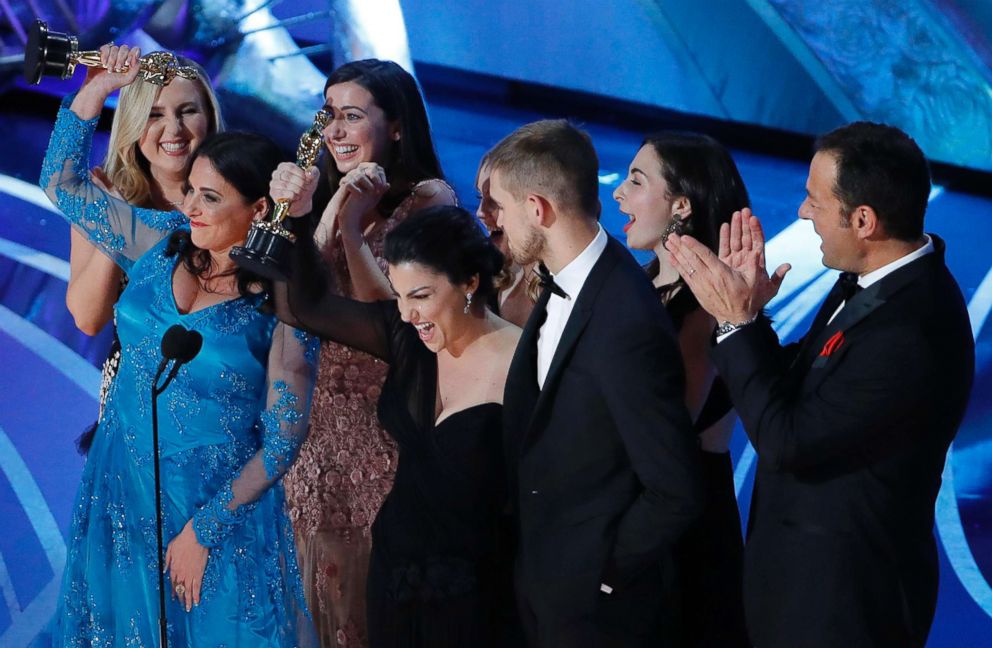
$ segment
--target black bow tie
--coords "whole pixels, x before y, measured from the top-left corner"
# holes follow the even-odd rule
[[[846,272],[842,272],[838,279],[838,285],[845,302],[848,301],[864,288],[858,284],[858,276],[856,273]]]
[[[535,274],[537,275],[541,286],[551,291],[551,293],[556,295],[563,299],[570,299],[569,295],[557,284],[548,269],[542,264],[538,264],[534,269]]]

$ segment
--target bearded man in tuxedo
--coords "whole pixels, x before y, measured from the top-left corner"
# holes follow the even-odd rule
[[[598,162],[588,135],[564,121],[542,121],[523,126],[499,143],[489,154],[490,194],[514,260],[522,265],[541,263],[544,289],[523,332],[508,375],[504,399],[504,428],[513,502],[519,526],[515,581],[523,624],[531,646],[545,648],[670,645],[663,640],[676,620],[668,603],[673,574],[670,549],[701,509],[702,497],[697,451],[684,398],[684,374],[672,326],[646,275],[626,249],[599,226]]]

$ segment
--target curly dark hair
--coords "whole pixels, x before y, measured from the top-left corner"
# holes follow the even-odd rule
[[[483,303],[495,292],[494,277],[501,269],[504,261],[503,256],[486,235],[474,216],[461,207],[442,205],[418,210],[399,223],[385,238],[383,256],[391,266],[406,262],[415,262],[445,275],[452,284],[463,284],[478,276],[479,284],[476,290],[477,303]]]

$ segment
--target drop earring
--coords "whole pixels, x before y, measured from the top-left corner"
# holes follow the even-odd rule
[[[473,296],[473,292],[467,292],[465,297],[466,301],[465,306],[463,310],[464,314],[469,314],[471,308]]]
[[[663,245],[667,242],[668,238],[673,234],[681,236],[689,230],[684,216],[677,213],[673,218],[673,219],[665,229],[662,234],[661,239]]]

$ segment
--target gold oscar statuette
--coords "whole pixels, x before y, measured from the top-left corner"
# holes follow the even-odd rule
[[[39,84],[43,76],[54,76],[64,80],[72,76],[77,65],[89,67],[105,67],[101,64],[99,51],[79,51],[76,37],[65,33],[49,31],[46,22],[36,20],[30,28],[24,59],[24,78],[28,83]],[[197,78],[197,71],[192,67],[180,65],[174,53],[158,51],[139,57],[139,77],[145,81],[160,86],[168,85],[174,78],[179,77],[192,80]],[[128,71],[126,66],[122,71]]]
[[[290,202],[284,198],[276,202],[271,219],[253,222],[244,246],[234,247],[230,253],[231,258],[240,266],[268,279],[283,280],[288,277],[288,262],[290,249],[296,237],[282,225],[289,212]],[[323,132],[330,118],[330,113],[321,109],[316,114],[312,124],[302,135],[298,146],[296,164],[301,168],[306,169],[314,165],[323,147]]]

